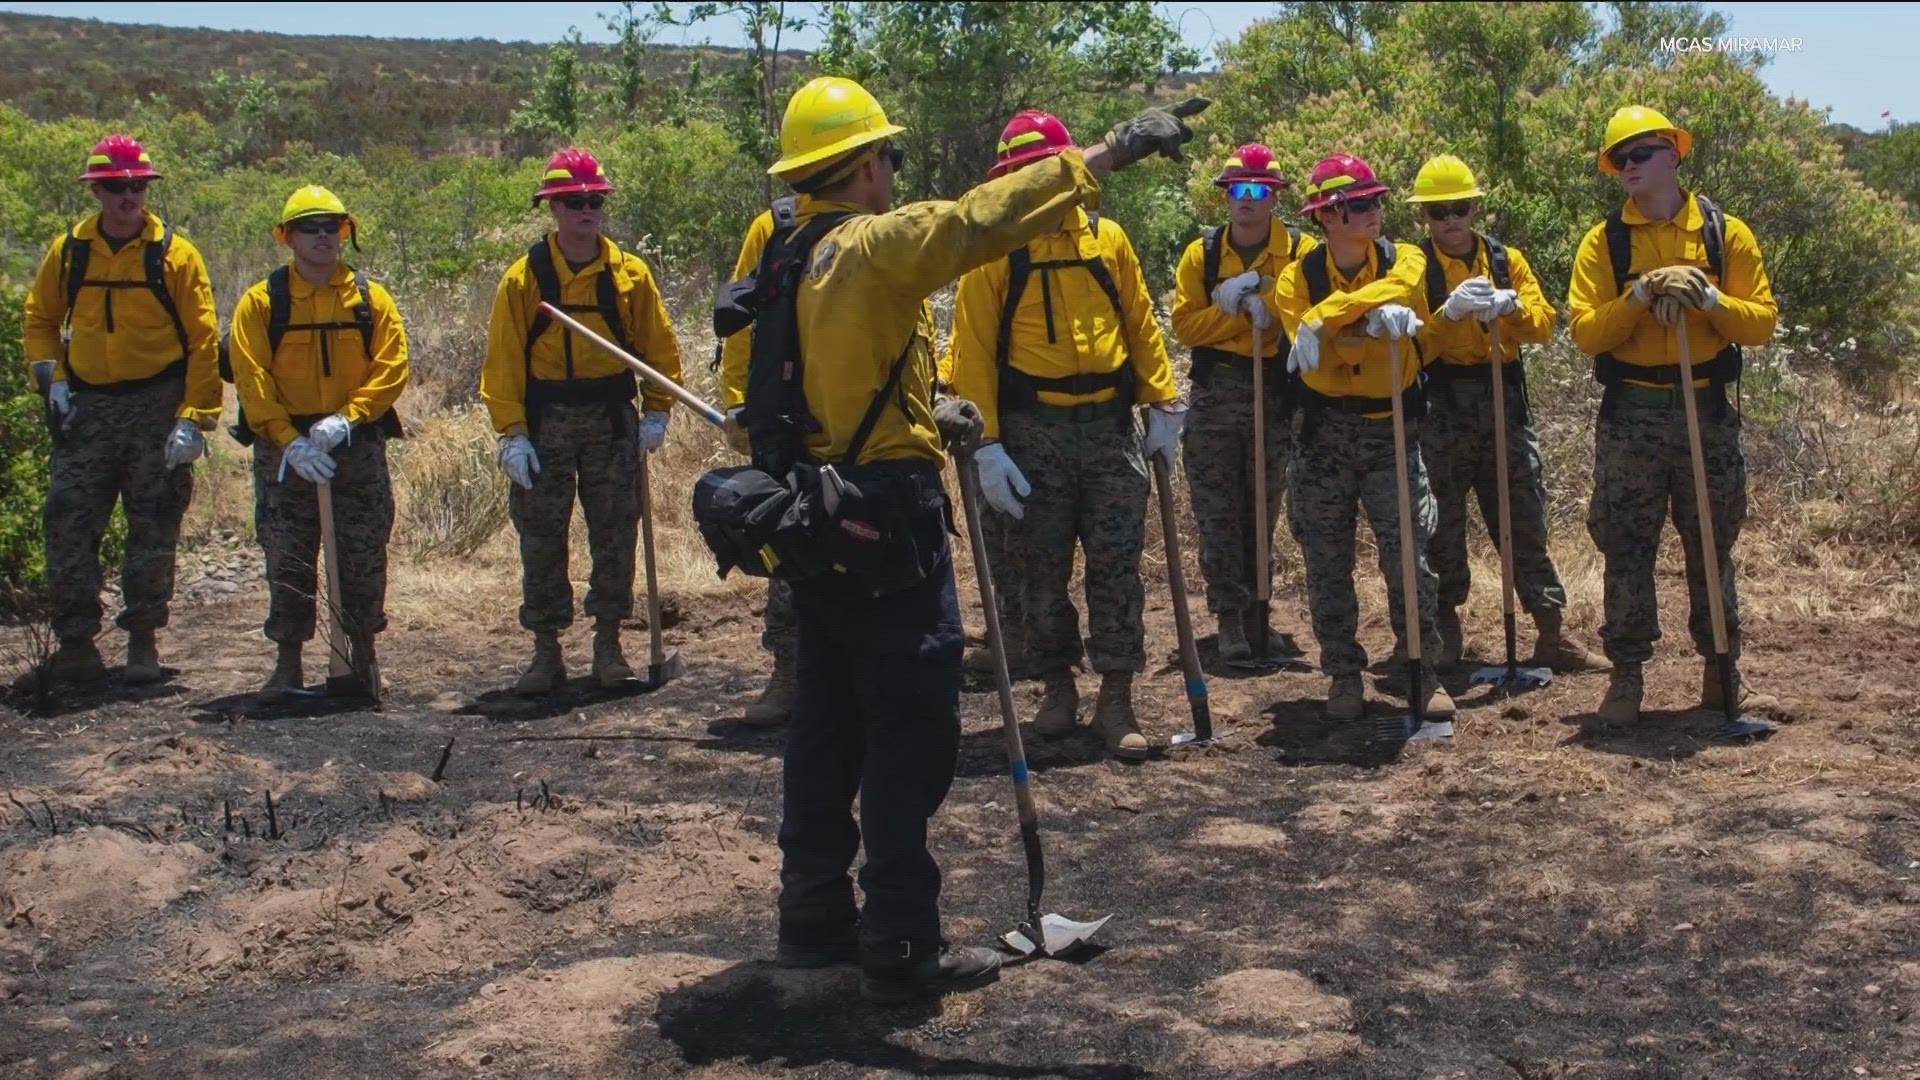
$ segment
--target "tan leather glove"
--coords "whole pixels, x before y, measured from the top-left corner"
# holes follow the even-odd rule
[[[1655,316],[1662,326],[1671,327],[1679,323],[1684,317],[1688,306],[1685,301],[1677,297],[1668,295],[1661,295],[1655,297],[1652,307]]]
[[[1667,296],[1674,297],[1693,307],[1705,306],[1709,283],[1704,272],[1696,267],[1675,265],[1656,269],[1643,276],[1647,281],[1647,291],[1654,297]]]

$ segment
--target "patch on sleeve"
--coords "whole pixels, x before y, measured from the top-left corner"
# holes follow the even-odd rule
[[[822,242],[816,247],[812,261],[806,274],[806,281],[814,281],[823,277],[830,271],[839,251],[838,243],[830,238]]]

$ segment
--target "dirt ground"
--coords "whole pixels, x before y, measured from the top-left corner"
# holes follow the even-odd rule
[[[1353,734],[1320,721],[1324,679],[1306,667],[1255,677],[1215,669],[1209,683],[1220,742],[1133,766],[1105,760],[1091,737],[1031,747],[1049,869],[1046,907],[1080,918],[1114,914],[1091,955],[1008,966],[996,983],[900,1013],[857,1009],[854,970],[791,974],[772,967],[781,736],[737,723],[764,676],[756,600],[687,594],[666,639],[687,661],[686,677],[652,693],[609,694],[576,683],[564,697],[529,703],[505,694],[526,648],[506,590],[467,619],[404,603],[382,653],[391,690],[380,712],[274,705],[249,695],[271,666],[259,587],[214,587],[245,576],[242,561],[201,571],[163,640],[166,684],[71,691],[34,714],[0,711],[0,1076],[749,1076],[1220,1077],[1920,1077],[1920,665],[1909,621],[1886,616],[1882,589],[1799,616],[1789,596],[1751,615],[1747,667],[1752,682],[1784,696],[1777,736],[1751,747],[1708,744],[1674,578],[1662,580],[1667,628],[1641,728],[1607,733],[1593,724],[1605,676],[1572,677],[1513,700],[1468,693],[1456,740],[1379,760]],[[982,943],[1021,917],[1025,884],[994,694],[971,685],[959,776],[934,831],[951,937]],[[1141,686],[1143,722],[1160,741],[1189,725],[1164,587],[1149,589],[1152,666]],[[1386,630],[1373,603],[1365,640],[1382,655]],[[568,657],[584,675],[586,630],[575,628]],[[1029,682],[1015,696],[1030,716],[1039,688]],[[1281,621],[1303,629],[1294,600]]]

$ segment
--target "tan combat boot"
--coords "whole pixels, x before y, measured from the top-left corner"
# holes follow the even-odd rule
[[[565,683],[566,671],[557,632],[541,631],[534,634],[534,652],[528,668],[514,687],[515,693],[530,696],[551,694]]]
[[[302,645],[298,643],[281,643],[278,647],[278,653],[273,671],[261,689],[261,693],[271,693],[300,690],[304,688],[303,653]]]
[[[1359,673],[1333,676],[1327,699],[1327,714],[1330,720],[1343,722],[1359,719],[1365,711],[1365,681]]]
[[[87,683],[105,679],[108,673],[94,640],[90,638],[61,640],[57,650],[48,658],[48,674],[55,682],[76,683]]]
[[[129,630],[127,650],[127,662],[123,674],[124,680],[130,684],[145,684],[159,681],[163,676],[157,651],[156,633],[152,628]]]
[[[1451,720],[1456,715],[1456,705],[1441,681],[1435,668],[1429,665],[1423,665],[1421,691],[1425,699],[1422,703],[1422,714],[1426,719],[1441,720]]]
[[[1108,672],[1103,675],[1093,718],[1094,729],[1104,737],[1108,751],[1118,757],[1131,760],[1145,759],[1149,753],[1149,744],[1137,725],[1132,694],[1132,672]]]
[[[601,620],[596,624],[592,673],[600,687],[607,689],[620,688],[632,682],[636,676],[623,655],[620,632],[621,628],[618,620]]]
[[[1597,714],[1601,721],[1609,725],[1630,725],[1638,720],[1644,692],[1642,666],[1638,663],[1621,663],[1613,667],[1608,690]]]
[[[1559,674],[1612,671],[1612,664],[1602,655],[1589,650],[1578,642],[1563,636],[1562,613],[1559,609],[1544,609],[1533,614],[1537,630],[1537,637],[1533,656],[1527,662],[1527,666],[1546,667]]]
[[[742,721],[757,728],[777,726],[788,721],[793,711],[797,694],[797,662],[791,651],[783,650],[775,654],[773,668],[767,684],[761,696],[747,707]]]
[[[1727,707],[1720,678],[1717,658],[1708,658],[1704,661],[1702,675],[1701,708],[1708,711],[1725,712]],[[1767,694],[1757,694],[1749,691],[1740,675],[1736,661],[1729,660],[1733,665],[1733,684],[1738,710],[1767,709],[1777,707],[1779,703],[1775,696]]]
[[[1061,672],[1045,676],[1042,703],[1033,723],[1033,729],[1036,736],[1047,738],[1063,737],[1072,734],[1077,723],[1079,700],[1076,682],[1071,672]]]
[[[1222,661],[1245,661],[1252,658],[1253,650],[1243,617],[1237,613],[1231,613],[1218,619],[1218,650]]]

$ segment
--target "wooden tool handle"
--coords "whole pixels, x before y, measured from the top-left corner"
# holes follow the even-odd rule
[[[643,445],[639,452],[637,475],[638,493],[643,549],[643,562],[647,595],[650,642],[650,663],[656,672],[665,662],[665,653],[663,644],[661,602],[658,588],[648,462],[650,455]]]
[[[1497,501],[1498,514],[1497,539],[1501,560],[1504,614],[1510,618],[1516,614],[1509,479],[1509,448],[1504,397],[1503,361],[1499,322],[1496,318],[1489,329],[1492,350],[1491,369],[1493,399],[1492,404],[1495,437]]]
[[[1418,608],[1414,526],[1410,482],[1401,356],[1399,338],[1389,334],[1390,376],[1393,384],[1392,411],[1394,434],[1402,577],[1403,633],[1412,665],[1417,668],[1422,657],[1422,632]]]
[[[715,426],[722,426],[727,419],[723,413],[600,334],[595,332],[556,307],[543,301],[539,305],[539,310],[610,353],[648,381],[672,396]]]
[[[1698,514],[1699,534],[1715,651],[1722,656],[1729,654],[1729,639],[1722,596],[1716,532],[1712,513],[1697,406],[1687,324],[1684,310],[1677,326],[1681,378],[1680,391],[1683,397]]]
[[[350,653],[351,644],[344,629],[338,548],[332,503],[330,482],[323,481],[315,484],[325,566],[330,638],[329,647],[329,677],[347,676],[352,673]]]

